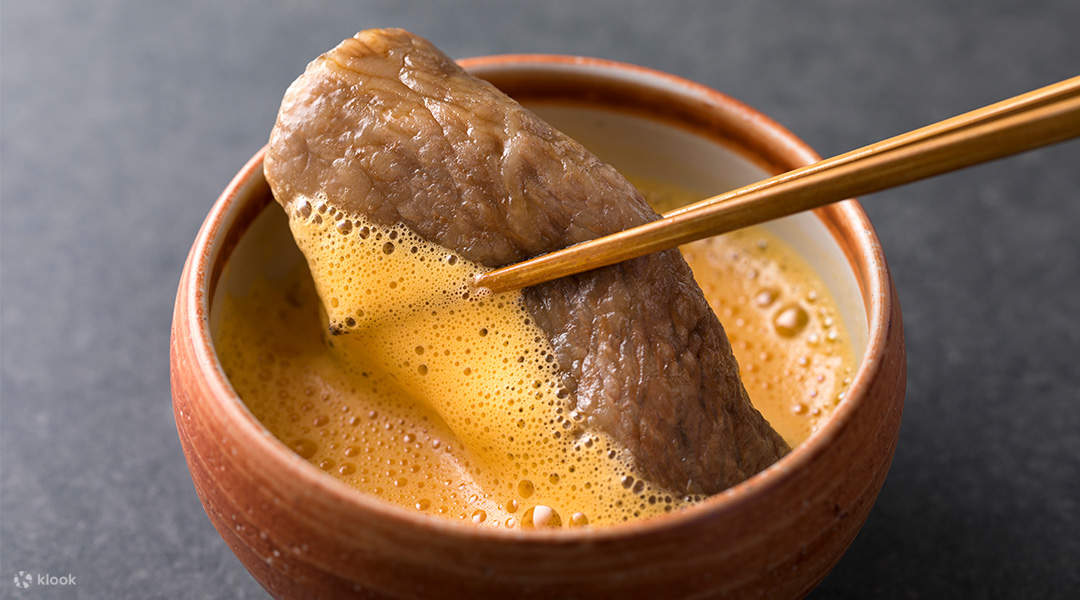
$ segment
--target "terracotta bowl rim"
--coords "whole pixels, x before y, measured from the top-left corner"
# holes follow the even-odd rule
[[[881,245],[865,212],[855,200],[848,200],[814,211],[836,240],[838,227],[847,231],[851,249],[836,241],[845,252],[858,280],[869,319],[867,347],[846,395],[824,425],[781,460],[747,480],[686,509],[642,520],[594,528],[523,532],[517,529],[481,528],[421,514],[365,494],[328,475],[295,454],[256,419],[229,383],[214,350],[209,324],[211,293],[207,286],[222,250],[223,221],[241,199],[240,192],[255,176],[261,176],[264,146],[245,164],[214,203],[193,244],[187,267],[195,271],[178,293],[186,295],[195,314],[185,315],[197,361],[195,366],[235,427],[233,434],[252,451],[272,458],[297,484],[331,497],[341,506],[406,527],[426,529],[441,536],[530,544],[564,545],[599,540],[625,540],[672,528],[687,527],[738,507],[775,488],[821,454],[847,427],[882,365],[893,298],[892,284]],[[820,157],[804,142],[775,121],[734,98],[688,79],[629,63],[581,56],[546,54],[502,54],[459,60],[466,69],[533,66],[560,67],[569,65],[597,69],[597,75],[643,77],[652,83],[640,83],[668,95],[693,94],[708,99],[712,108],[753,123],[754,132],[776,145],[772,153],[786,155],[789,160],[809,163]],[[665,83],[678,89],[657,86]]]

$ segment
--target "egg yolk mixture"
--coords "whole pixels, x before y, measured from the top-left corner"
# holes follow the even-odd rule
[[[291,233],[307,259],[282,278],[255,277],[242,293],[228,293],[220,300],[214,344],[228,378],[249,409],[279,439],[318,468],[358,489],[412,510],[489,527],[571,527],[609,524],[676,510],[701,498],[674,496],[640,478],[627,451],[605,434],[584,429],[561,388],[550,342],[530,318],[519,292],[487,294],[472,289],[469,282],[486,268],[412,234],[406,227],[384,227],[330,208],[324,197],[295,201],[288,216]],[[806,439],[843,397],[853,369],[853,355],[834,303],[822,281],[794,251],[761,228],[751,228],[686,245],[681,249],[708,301],[724,325],[752,403],[792,447]],[[635,180],[658,212],[697,199],[675,185]]]

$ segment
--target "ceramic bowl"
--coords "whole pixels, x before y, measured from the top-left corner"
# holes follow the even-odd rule
[[[239,263],[229,273],[269,270],[296,255],[279,220],[267,225],[258,217],[277,210],[262,174],[262,150],[242,168],[212,208],[193,245],[179,284],[171,338],[171,377],[175,420],[196,490],[213,525],[256,579],[275,597],[456,598],[614,598],[801,597],[811,590],[838,560],[860,529],[886,477],[897,438],[905,389],[906,367],[900,310],[882,251],[869,220],[856,202],[848,201],[767,224],[819,272],[835,298],[852,339],[858,367],[849,391],[825,425],[778,463],[739,485],[686,510],[652,519],[603,528],[545,531],[481,529],[412,512],[347,487],[294,454],[257,421],[231,387],[215,355],[212,334],[215,292],[232,283],[223,280],[223,267],[234,253]],[[579,57],[521,55],[486,57],[462,61],[475,74],[489,80],[622,169],[640,176],[679,181],[705,196],[816,160],[815,153],[791,133],[760,113],[723,94],[684,79],[632,65]],[[248,244],[262,250],[237,252],[246,235]]]

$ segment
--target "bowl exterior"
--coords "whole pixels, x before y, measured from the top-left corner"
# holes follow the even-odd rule
[[[410,513],[359,494],[307,464],[268,434],[235,396],[214,358],[208,328],[209,295],[232,244],[268,200],[259,152],[232,181],[204,223],[182,273],[173,319],[170,358],[174,416],[196,491],[213,525],[256,579],[275,597],[454,598],[470,597],[515,598],[674,598],[747,597],[798,598],[809,592],[836,563],[863,524],[886,477],[897,439],[906,381],[906,362],[899,304],[873,231],[853,201],[818,211],[848,255],[868,302],[881,314],[871,315],[871,344],[848,397],[823,432],[766,471],[692,509],[653,520],[592,531],[523,532],[478,530]],[[778,171],[812,161],[814,154],[793,136],[755,112],[711,90],[705,90],[734,114],[749,114],[756,120],[732,137],[749,136]],[[489,74],[531,75],[514,65],[585,61],[590,59],[533,56],[483,58],[470,65]],[[681,87],[698,85],[632,66],[593,60],[597,68],[624,75],[664,77]]]

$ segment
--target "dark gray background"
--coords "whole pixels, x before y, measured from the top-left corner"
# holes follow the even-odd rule
[[[472,2],[459,8],[400,2],[207,2],[5,2],[0,11],[2,81],[2,406],[0,416],[0,597],[42,596],[44,589],[20,593],[11,584],[16,570],[76,574],[80,597],[249,598],[263,595],[209,524],[193,492],[172,421],[168,379],[168,331],[178,274],[197,227],[223,186],[268,135],[282,92],[309,59],[361,28],[397,24],[427,36],[455,57],[508,52],[577,53],[634,62],[698,80],[763,109],[827,156],[1077,73],[1080,68],[1080,2],[665,2],[565,1],[522,4]],[[893,469],[864,530],[814,597],[1068,597],[1080,590],[1080,283],[1080,146],[1075,142],[871,197],[866,203],[889,257],[904,309],[910,368],[908,399]]]

